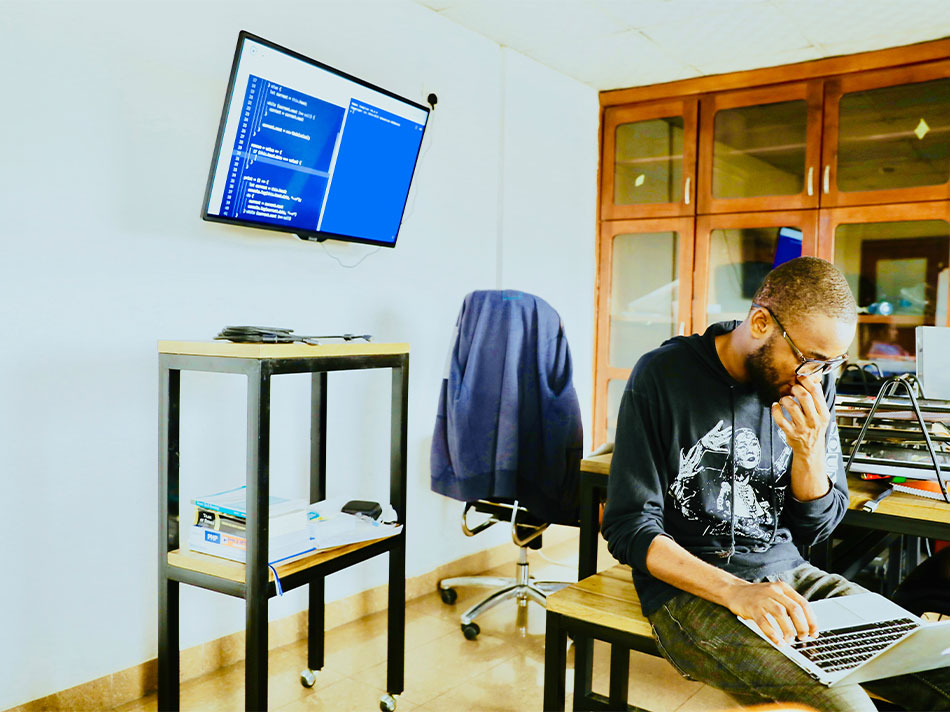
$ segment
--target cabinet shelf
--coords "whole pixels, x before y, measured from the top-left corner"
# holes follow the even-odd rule
[[[875,324],[879,323],[890,324],[894,324],[898,326],[918,326],[927,324],[927,317],[924,315],[898,315],[860,314],[858,317],[858,322],[864,324]]]

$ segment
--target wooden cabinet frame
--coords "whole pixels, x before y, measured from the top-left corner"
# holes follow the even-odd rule
[[[650,103],[642,106],[605,109],[603,120],[601,178],[601,219],[608,220],[690,215],[695,213],[695,174],[698,104],[694,99]],[[630,123],[682,115],[684,124],[682,167],[684,185],[683,200],[678,202],[620,205],[614,204],[616,131],[619,125]]]
[[[793,227],[802,230],[802,256],[815,255],[817,250],[817,238],[818,216],[815,210],[745,213],[733,213],[720,215],[704,215],[697,218],[694,259],[692,321],[694,331],[703,332],[708,325],[706,319],[708,301],[710,242],[712,231],[719,229],[732,229],[774,227]]]
[[[611,366],[609,362],[611,301],[613,270],[613,239],[620,235],[677,232],[679,249],[677,269],[679,281],[678,292],[678,311],[679,333],[687,334],[691,332],[690,316],[691,310],[694,231],[694,220],[688,218],[674,218],[604,222],[601,227],[598,245],[597,317],[595,330],[594,419],[594,444],[603,443],[606,436],[607,412],[607,388],[610,380],[624,380],[628,378],[635,364],[631,363],[625,368]]]
[[[834,239],[838,227],[843,224],[862,224],[895,222],[940,220],[950,223],[950,201],[933,201],[920,203],[907,203],[891,205],[841,208],[821,211],[819,234],[818,256],[833,262],[835,249]],[[890,322],[917,325],[919,320],[897,316],[884,317],[872,315],[860,315],[858,319],[862,322]],[[949,316],[937,326],[950,326],[950,310],[946,310]],[[950,253],[946,263],[950,265]]]
[[[918,83],[950,77],[950,60],[843,76],[827,80],[825,84],[821,203],[822,207],[839,207],[930,200],[950,200],[950,180],[938,185],[870,191],[846,192],[837,190],[838,163],[839,106],[842,96],[851,93],[894,86]]]
[[[698,213],[741,212],[817,208],[819,199],[819,181],[821,149],[822,84],[819,80],[740,91],[708,95],[701,98],[697,182]],[[807,115],[805,153],[805,178],[802,189],[798,194],[762,196],[749,198],[716,198],[713,194],[713,179],[715,119],[718,111],[790,101],[803,100],[807,105]]]

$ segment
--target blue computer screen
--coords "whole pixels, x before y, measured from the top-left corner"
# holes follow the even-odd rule
[[[397,238],[428,115],[425,108],[242,32],[239,40],[206,197],[204,218],[294,232],[300,235],[354,240],[392,246]]]

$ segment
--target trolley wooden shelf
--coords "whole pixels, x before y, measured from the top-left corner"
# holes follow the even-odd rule
[[[158,709],[179,710],[179,585],[186,584],[246,599],[245,709],[267,710],[267,601],[280,589],[284,591],[308,584],[308,655],[301,682],[312,684],[313,673],[324,666],[324,598],[325,576],[381,554],[389,554],[387,692],[380,700],[381,709],[393,710],[404,685],[406,484],[409,345],[350,342],[338,344],[239,344],[235,343],[163,341],[159,343],[159,408]],[[269,508],[270,403],[271,378],[278,374],[311,373],[310,474],[309,502],[326,499],[327,372],[382,368],[391,369],[390,502],[403,528],[395,535],[306,554],[275,566],[277,578],[267,565],[267,537],[262,535]],[[240,374],[247,376],[247,533],[246,564],[182,549],[179,540],[180,509],[179,448],[181,374],[182,370]]]

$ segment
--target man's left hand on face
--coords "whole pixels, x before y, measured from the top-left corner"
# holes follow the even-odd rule
[[[792,387],[791,394],[783,397],[771,407],[773,419],[786,436],[787,443],[795,454],[801,457],[823,459],[825,446],[825,434],[831,418],[819,378],[808,377],[799,379]]]

